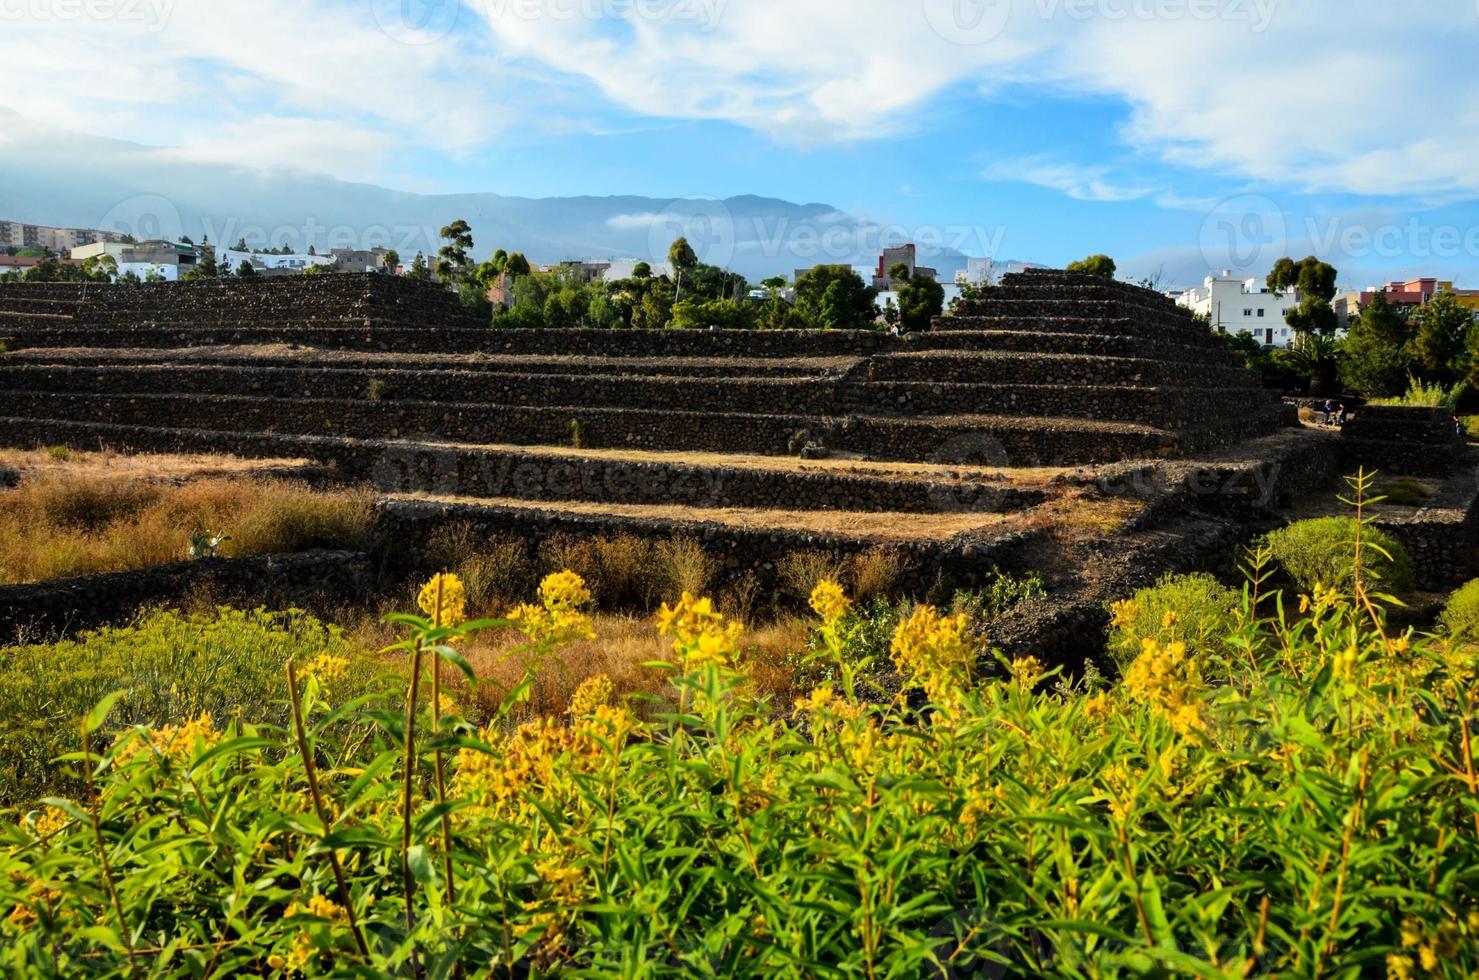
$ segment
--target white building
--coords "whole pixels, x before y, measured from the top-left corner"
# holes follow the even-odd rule
[[[1293,289],[1276,294],[1269,290],[1264,279],[1233,276],[1229,270],[1218,276],[1208,276],[1202,286],[1192,288],[1176,296],[1178,304],[1189,309],[1195,314],[1206,317],[1214,330],[1223,330],[1232,335],[1247,332],[1266,347],[1287,347],[1294,341],[1294,333],[1286,321],[1287,312],[1298,305],[1299,301]]]
[[[228,249],[221,252],[218,261],[222,267],[223,271],[235,273],[243,262],[249,262],[258,273],[285,274],[300,272],[312,266],[334,266],[337,260],[331,255],[287,254],[255,253]]]
[[[604,282],[614,282],[632,278],[635,269],[638,264],[645,262],[650,266],[652,277],[671,276],[672,269],[670,264],[665,262],[651,262],[647,260],[632,258],[601,260],[607,266],[601,276]]]
[[[113,260],[119,277],[132,274],[142,280],[177,281],[197,265],[201,255],[201,249],[191,244],[152,240],[138,243],[100,242],[80,245],[71,249],[71,259],[81,261],[93,258],[109,257]]]

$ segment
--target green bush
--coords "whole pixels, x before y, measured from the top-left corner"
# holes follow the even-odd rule
[[[1266,539],[1275,560],[1302,590],[1312,592],[1317,585],[1348,591],[1353,585],[1355,577],[1355,545],[1358,529],[1357,519],[1349,517],[1329,517],[1302,521],[1270,534]],[[1369,584],[1385,592],[1401,594],[1415,589],[1415,579],[1411,559],[1405,548],[1390,536],[1368,525],[1360,528],[1363,545],[1362,574]]]
[[[733,629],[705,603],[684,602],[665,619],[672,711],[642,715],[615,698],[611,679],[588,680],[567,708],[538,719],[499,712],[482,732],[444,718],[438,740],[428,687],[402,684],[398,712],[345,711],[340,694],[304,685],[304,736],[272,726],[192,725],[189,732],[131,731],[108,747],[93,791],[24,814],[0,830],[0,969],[8,976],[424,976],[859,977],[1028,976],[1245,977],[1474,976],[1479,967],[1479,843],[1465,765],[1472,685],[1469,664],[1409,634],[1398,646],[1364,606],[1337,596],[1285,621],[1259,609],[1237,628],[1240,656],[1215,680],[1177,644],[1148,648],[1117,685],[1043,684],[1042,664],[1019,660],[1009,677],[983,676],[961,622],[920,606],[901,619],[876,603],[827,643],[837,665],[884,651],[899,668],[901,694],[823,685],[798,702],[774,705],[756,693]],[[409,619],[404,671],[429,668],[428,640],[462,646],[459,629]]]
[[[1147,639],[1184,643],[1192,655],[1221,657],[1225,650],[1226,638],[1235,626],[1241,595],[1208,574],[1167,575],[1155,585],[1139,591],[1128,601],[1114,604],[1109,651],[1122,669],[1139,656]]]
[[[322,654],[345,658],[355,667],[346,683],[357,689],[364,686],[372,668],[367,658],[355,654],[338,630],[300,612],[277,613],[223,609],[213,615],[186,615],[171,611],[155,612],[133,626],[103,629],[63,643],[0,649],[0,807],[14,806],[71,787],[54,759],[79,748],[78,721],[95,703],[114,690],[128,691],[113,713],[114,728],[137,724],[164,725],[209,715],[220,725],[232,719],[280,724],[287,719],[282,699],[284,666],[291,657],[305,664]]]
[[[1377,491],[1379,497],[1383,498],[1383,502],[1396,506],[1421,507],[1429,498],[1431,494],[1416,480],[1406,476],[1392,481]]]
[[[1479,641],[1479,580],[1474,580],[1455,592],[1450,598],[1440,619],[1440,624],[1446,632],[1455,638],[1467,641]]]

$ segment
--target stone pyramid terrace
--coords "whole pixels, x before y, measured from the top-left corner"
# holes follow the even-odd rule
[[[348,478],[371,480],[386,494],[386,510],[413,523],[469,516],[489,531],[533,534],[569,528],[625,528],[739,541],[748,558],[807,544],[854,552],[886,541],[969,571],[1033,534],[1035,510],[1051,506],[1068,469],[1140,459],[1186,457],[1274,433],[1286,419],[1279,401],[1191,316],[1155,292],[1059,271],[1014,275],[925,334],[897,340],[879,332],[495,331],[468,318],[447,290],[385,276],[355,275],[132,286],[0,285],[0,442],[312,458],[337,465]]]

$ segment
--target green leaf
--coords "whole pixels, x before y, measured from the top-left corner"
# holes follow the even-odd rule
[[[97,731],[104,724],[119,700],[125,695],[127,691],[119,690],[107,695],[99,701],[87,715],[83,722],[85,733],[91,734]]]
[[[415,845],[407,851],[407,861],[413,876],[417,882],[425,886],[434,883],[436,876],[434,866],[427,848],[423,845]]]
[[[1163,906],[1161,892],[1156,878],[1153,872],[1147,871],[1143,877],[1140,885],[1141,897],[1152,934],[1158,946],[1165,948],[1174,948],[1175,944],[1173,932]]]

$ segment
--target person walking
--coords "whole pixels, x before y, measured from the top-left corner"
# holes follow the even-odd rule
[[[1334,413],[1334,405],[1332,400],[1326,398],[1323,408],[1323,424],[1327,426],[1331,424],[1332,417]]]

